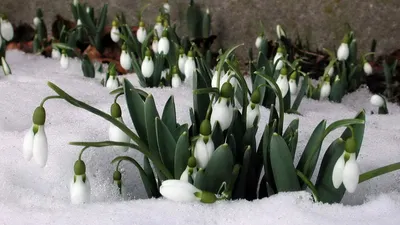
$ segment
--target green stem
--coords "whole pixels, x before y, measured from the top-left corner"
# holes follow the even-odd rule
[[[80,152],[78,159],[81,160],[83,152],[91,146],[85,146]]]
[[[118,103],[117,102],[118,97],[121,97],[119,96],[124,95],[124,92],[121,92],[117,94],[114,99],[114,103]]]
[[[209,105],[207,109],[206,116],[205,118],[208,120],[210,120],[212,105],[214,101],[215,97],[215,95],[212,95]]]
[[[368,180],[384,174],[392,172],[400,169],[400,162],[396,163],[395,163],[385,166],[369,171],[360,175],[359,178],[359,183],[361,183]]]
[[[47,100],[54,99],[64,99],[60,96],[49,96],[45,97],[41,102],[40,105],[42,108],[44,104]]]
[[[305,183],[312,192],[314,196],[316,202],[317,201],[318,203],[319,199],[318,194],[316,187],[313,184],[301,171],[297,170],[296,169],[296,173],[299,178]]]

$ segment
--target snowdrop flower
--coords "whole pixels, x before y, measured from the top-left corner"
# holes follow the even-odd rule
[[[168,0],[166,0],[164,4],[163,5],[163,9],[164,13],[169,14],[170,12],[170,6],[168,2]]]
[[[150,78],[152,75],[154,71],[154,63],[151,57],[151,53],[149,49],[147,49],[145,54],[145,58],[142,63],[141,67],[142,75],[147,78]]]
[[[170,47],[170,45],[169,41],[167,37],[168,35],[168,31],[166,30],[164,30],[162,34],[162,36],[159,41],[158,44],[158,53],[161,54],[167,55],[169,51]]]
[[[117,79],[117,75],[115,67],[112,67],[109,72],[109,76],[106,83],[106,87],[110,90],[114,90],[118,88],[119,86],[119,80]]]
[[[132,65],[132,61],[131,57],[127,51],[127,48],[125,44],[121,47],[122,51],[120,57],[120,63],[122,67],[123,68],[127,71],[129,71],[131,69]]]
[[[53,48],[51,53],[51,57],[54,59],[60,59],[61,58],[61,54],[59,50],[60,49],[54,48]]]
[[[118,127],[111,123],[110,122],[109,133],[109,137],[110,141],[128,143],[130,143],[130,137]],[[115,102],[111,105],[111,116],[119,121],[119,122],[124,123],[123,119],[122,118],[121,108],[119,104]],[[122,151],[127,151],[129,147],[127,146],[114,146],[113,145],[114,149]]]
[[[167,79],[167,75],[169,74],[169,69],[167,68],[161,71],[161,79],[164,79],[162,78]]]
[[[261,95],[259,90],[258,88],[252,93],[251,97],[250,104],[248,104],[246,111],[246,128],[248,129],[254,126],[254,124],[258,124],[258,123],[260,119],[260,110],[259,106],[261,99]]]
[[[264,34],[262,33],[256,38],[255,45],[257,49],[260,49],[262,41],[264,37]]]
[[[349,56],[349,48],[348,44],[349,40],[348,34],[346,34],[342,41],[342,42],[337,51],[337,59],[340,61],[346,61]]]
[[[282,69],[283,65],[283,63],[282,59],[284,59],[284,48],[280,47],[278,47],[276,55],[274,57],[273,62],[275,66],[276,64],[276,70],[278,70]]]
[[[178,70],[176,66],[174,66],[172,70],[172,74],[171,85],[173,88],[176,88],[180,86],[182,82],[180,77],[178,73]]]
[[[196,71],[196,65],[194,59],[193,52],[190,50],[189,49],[187,60],[185,61],[184,72],[185,75],[187,79],[189,79],[193,77]]]
[[[12,24],[7,20],[9,19],[3,18],[1,21],[0,27],[1,32],[1,36],[7,41],[11,41],[14,35],[14,30]]]
[[[79,0],[74,0],[73,3],[74,6],[77,6],[79,4]]]
[[[211,137],[211,125],[209,120],[205,119],[206,120],[203,120],[200,126],[200,134],[196,142],[194,150],[194,156],[196,159],[196,164],[198,168],[200,168],[205,169],[215,149],[214,148],[214,144]]]
[[[371,97],[370,102],[373,106],[379,107],[383,107],[385,103],[385,101],[380,95],[376,94],[375,94]]]
[[[115,185],[118,189],[119,194],[124,198],[122,199],[126,199],[128,198],[127,194],[127,190],[125,185],[123,183],[121,179],[122,179],[122,176],[120,171],[116,170],[115,172],[114,170],[113,177],[114,183]]]
[[[322,86],[320,90],[320,100],[324,100],[328,98],[331,92],[330,77],[328,77],[328,76],[324,78],[324,81]]]
[[[159,15],[158,17],[157,15],[156,23],[154,27],[155,30],[158,37],[161,37],[164,29],[164,25],[163,27],[162,22],[163,20],[161,15]]]
[[[195,157],[191,156],[188,160],[188,163],[186,168],[182,174],[181,173],[180,180],[183,181],[189,182],[190,180],[194,181],[197,173],[197,170],[196,165],[197,165]]]
[[[278,39],[281,39],[282,37],[286,37],[286,34],[282,27],[278,24],[276,27],[276,31]]]
[[[373,69],[369,62],[365,61],[363,67],[363,69],[366,75],[371,75],[373,73]]]
[[[152,49],[154,53],[158,53],[158,44],[159,40],[156,34],[155,36],[154,34],[152,44]]]
[[[12,74],[11,70],[9,66],[4,57],[1,57],[1,63],[4,74],[4,75],[8,75]]]
[[[140,43],[143,43],[146,38],[147,34],[147,32],[145,28],[145,25],[143,21],[140,21],[139,24],[139,29],[138,29],[136,34],[137,38]]]
[[[187,57],[185,53],[183,48],[181,47],[179,50],[179,54],[178,63],[179,71],[184,74],[185,70],[185,63],[187,59]]]
[[[29,161],[33,157],[34,161],[41,167],[43,167],[46,165],[48,154],[48,147],[47,138],[44,125],[45,124],[46,114],[45,110],[43,106],[38,106],[35,110],[33,114],[33,126],[29,129],[24,138],[23,147],[23,154],[25,159]]]
[[[34,17],[33,22],[34,26],[37,28],[41,22],[41,21],[38,17]]]
[[[213,128],[216,124],[216,122],[218,122],[220,126],[222,131],[224,131],[229,128],[233,118],[233,108],[231,104],[231,98],[233,97],[234,91],[233,87],[232,86],[229,82],[225,82],[222,87],[220,92],[220,96],[216,103],[214,103],[210,120],[211,121],[211,125]]]
[[[224,72],[226,71],[221,70],[220,79],[220,84],[218,88],[221,90],[222,85],[229,80],[229,81],[234,89],[236,88],[238,82],[236,78],[235,78],[233,74],[234,72],[230,70],[229,69],[227,73]],[[212,80],[212,87],[217,88],[218,84],[218,70],[216,70],[214,69]]]
[[[77,26],[82,26],[82,22],[79,18],[77,21]]]
[[[208,192],[202,191],[186,181],[176,180],[171,179],[163,181],[160,187],[160,192],[162,196],[170,200],[180,202],[192,202],[199,201],[205,203],[214,203],[217,199],[215,194]]]
[[[112,23],[112,28],[110,33],[111,39],[114,41],[112,42],[118,43],[120,39],[120,35],[119,37],[120,32],[118,28],[118,22],[114,20]]]
[[[65,50],[62,50],[62,53],[60,59],[60,64],[62,69],[67,69],[69,66],[69,57],[67,55]]]
[[[357,185],[359,181],[360,170],[356,161],[356,143],[354,137],[350,137],[352,138],[347,139],[345,143],[345,150],[335,164],[332,175],[332,180],[333,184],[336,189],[343,183],[345,187],[348,192],[353,193],[356,189]]]
[[[71,203],[74,204],[81,204],[88,203],[90,202],[90,198],[91,190],[90,183],[86,175],[86,167],[84,162],[80,159],[79,159],[75,162],[74,167],[74,175],[72,180],[70,184],[70,195]]]
[[[287,77],[287,71],[286,67],[283,67],[280,72],[280,74],[276,82],[276,83],[280,89],[282,94],[282,98],[284,98],[288,92],[289,88],[289,85]]]
[[[297,92],[297,86],[296,79],[297,73],[295,72],[290,76],[289,83],[289,88],[291,95],[295,95]]]

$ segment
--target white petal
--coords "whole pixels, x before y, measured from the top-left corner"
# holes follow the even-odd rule
[[[360,171],[357,163],[355,153],[352,153],[349,160],[346,163],[343,170],[343,183],[345,187],[348,192],[352,193],[356,190],[359,180]]]
[[[129,54],[124,50],[121,53],[120,59],[120,63],[122,67],[126,70],[130,70],[132,65],[132,60]]]
[[[168,14],[170,11],[170,6],[167,2],[163,4],[163,6],[164,12]]]
[[[24,137],[23,148],[23,155],[25,159],[29,161],[32,158],[33,154],[32,149],[33,151],[33,142],[34,138],[33,127],[31,127],[27,132]]]
[[[287,79],[287,75],[280,75],[277,80],[276,82],[280,89],[282,94],[282,98],[284,98],[288,92],[289,88],[289,84]]]
[[[39,18],[37,17],[36,16],[33,20],[33,23],[35,27],[38,27],[41,22]]]
[[[119,142],[130,143],[130,137],[126,134],[119,128],[115,126],[116,125],[110,123],[109,132],[109,137],[110,141]],[[129,147],[121,146],[113,146],[114,149],[122,151],[127,151]],[[117,119],[121,122],[123,122],[123,120],[121,118]]]
[[[185,63],[187,59],[187,56],[185,54],[181,54],[180,56],[179,54],[178,65],[179,69],[181,73],[184,73],[185,69]]]
[[[52,50],[51,57],[54,59],[60,59],[61,55],[60,51],[57,49],[53,48]]]
[[[200,168],[206,168],[207,165],[211,157],[214,150],[214,144],[210,137],[206,145],[204,142],[204,140],[202,136],[200,136],[200,137],[196,142],[194,150],[194,156],[196,159],[197,167]]]
[[[295,95],[297,92],[297,85],[295,80],[294,79],[290,79],[289,82],[289,88],[291,95]]]
[[[154,71],[154,64],[153,60],[149,57],[145,57],[145,58],[142,63],[141,68],[142,73],[144,77],[148,78],[151,77]]]
[[[344,154],[344,152],[337,161],[334,167],[332,174],[332,180],[333,184],[336,189],[339,188],[343,181],[343,170],[345,165]]]
[[[11,23],[7,20],[3,20],[1,23],[1,36],[7,41],[11,41],[14,35],[14,30]]]
[[[62,54],[60,60],[60,64],[62,69],[67,69],[69,66],[69,60],[68,56],[67,56],[64,54]]]
[[[262,41],[262,39],[259,35],[256,39],[255,44],[256,48],[259,49],[260,49]]]
[[[337,58],[339,61],[343,61],[347,60],[347,59],[349,55],[349,49],[348,44],[344,43],[341,43],[341,44],[338,49],[337,52]]]
[[[153,40],[152,45],[152,49],[154,53],[158,53],[158,40]]]
[[[384,105],[385,101],[380,95],[375,94],[375,95],[372,96],[370,100],[370,103],[375,106],[378,107],[382,107]]]
[[[137,36],[138,41],[141,43],[143,43],[146,38],[147,34],[147,32],[144,27],[139,27],[139,29],[138,29],[136,34]]]
[[[214,127],[216,122],[218,121],[221,127],[222,131],[224,131],[229,128],[233,118],[233,109],[230,103],[228,105],[228,99],[224,98],[220,98],[213,106],[213,108],[210,120],[212,127]]]
[[[156,23],[154,27],[154,28],[156,31],[158,37],[162,37],[162,33],[164,29],[163,25],[160,23]]]
[[[260,111],[258,103],[257,105],[256,103],[254,109],[251,108],[251,103],[247,106],[246,113],[247,113],[246,118],[246,128],[248,129],[252,127],[253,127],[254,122],[257,117],[258,117],[258,119],[257,124],[260,118]]]
[[[328,74],[331,78],[334,74],[334,70],[333,66],[331,66],[328,71]]]
[[[118,28],[116,27],[112,27],[110,34],[111,38],[114,41],[112,42],[118,43],[120,39],[120,35],[119,37],[120,32]]]
[[[180,86],[182,82],[180,77],[176,74],[172,77],[171,84],[171,86],[174,88],[176,88]]]
[[[283,61],[281,60],[278,59],[280,59],[283,59],[283,57],[282,53],[278,52],[274,57],[273,62],[275,66],[276,62],[277,64],[276,66],[276,70],[278,70],[282,69],[283,65]],[[277,63],[278,60],[279,60],[279,62]]]
[[[33,147],[32,151],[33,155],[33,158],[37,164],[41,167],[44,167],[46,164],[48,156],[48,146],[47,139],[44,126],[39,126],[39,128],[37,132],[34,136],[33,141]]]
[[[83,182],[83,175],[75,175],[76,179],[75,184],[73,179],[72,179],[70,187],[70,193],[71,203],[74,204],[80,204],[89,203],[90,201],[90,196],[91,192],[90,183],[87,176],[85,182]]]
[[[329,97],[331,90],[331,86],[329,82],[324,82],[324,83],[321,88],[320,93],[320,100],[323,100]]]
[[[364,72],[368,75],[372,74],[373,72],[372,65],[371,67],[370,63],[366,62],[365,64],[364,62],[363,68]]]
[[[110,90],[114,90],[118,88],[118,81],[116,77],[114,76],[109,76],[108,81],[107,79],[106,87]]]
[[[158,45],[158,53],[166,55],[168,54],[170,46],[169,41],[166,37],[163,37],[159,40]]]
[[[212,82],[212,86],[213,88],[217,88],[218,78],[218,72],[216,69],[213,73]],[[220,84],[218,88],[220,88],[224,82],[223,83],[223,79],[225,76],[225,72],[222,68],[220,75]]]
[[[186,78],[190,78],[193,77],[196,69],[196,67],[193,57],[188,57],[188,58],[185,63],[185,66],[184,73],[186,77]]]
[[[185,181],[177,180],[165,180],[167,181],[163,181],[161,186],[160,187],[160,193],[166,198],[170,200],[181,202],[191,202],[200,200],[194,195],[197,192],[201,192],[201,191],[191,184]]]

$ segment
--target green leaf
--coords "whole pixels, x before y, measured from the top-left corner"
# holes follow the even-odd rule
[[[214,126],[212,130],[212,132],[211,137],[215,146],[219,146],[223,144],[224,142],[224,135],[222,130],[218,121],[217,121]]]
[[[161,194],[159,192],[158,187],[157,189],[157,184],[152,167],[151,168],[150,162],[148,157],[144,156],[144,164],[143,168],[145,173],[146,173],[147,178],[149,179],[151,191],[154,198],[155,196],[156,198],[161,197]]]
[[[365,122],[365,120],[363,119],[344,119],[342,120],[336,121],[328,126],[325,131],[325,136],[329,135],[328,134],[336,129],[343,127],[346,127],[351,125],[360,124],[364,124]]]
[[[322,160],[321,165],[315,186],[317,190],[319,197],[319,201],[326,203],[339,203],[341,200],[345,192],[344,186],[342,185],[337,189],[333,186],[332,177],[334,167],[337,161],[344,151],[345,143],[342,138],[338,138],[329,146]]]
[[[80,4],[78,4],[77,7],[78,15],[82,22],[82,25],[89,30],[89,34],[94,36],[96,32],[96,27],[94,23],[90,17],[86,12],[86,9]]]
[[[180,137],[184,132],[188,132],[188,124],[185,124],[178,126],[172,133],[176,141],[178,141],[178,140]]]
[[[246,150],[245,148],[243,159],[242,166],[239,173],[232,196],[233,199],[241,199],[245,198],[246,194],[246,190],[247,176],[248,172],[251,162],[251,155],[252,151],[250,147],[251,146],[247,146]]]
[[[179,138],[176,145],[174,160],[174,173],[175,179],[180,179],[180,177],[186,168],[187,166],[188,160],[191,154],[190,153],[190,147],[188,133],[184,132]]]
[[[354,124],[349,126],[353,129],[355,141],[356,141],[356,155],[357,157],[360,151],[364,136],[365,127],[365,123],[362,123],[358,124]],[[342,134],[341,137],[343,140],[347,140],[352,134],[351,130],[348,126]],[[361,120],[365,121],[365,111],[363,110],[357,114],[355,118]]]
[[[174,96],[170,96],[170,97],[165,105],[164,110],[162,115],[162,119],[163,123],[167,126],[171,133],[175,133],[174,132],[176,129],[177,124],[176,117],[176,111],[174,99]]]
[[[271,159],[270,161],[275,182],[278,192],[282,192],[297,191],[301,190],[299,181],[296,174],[296,170],[292,163],[292,157],[290,152],[283,138],[276,133],[272,135],[270,146],[270,155]]]
[[[200,124],[206,117],[207,110],[209,106],[210,102],[210,98],[208,94],[193,94],[193,104],[195,115],[197,116],[196,121]],[[207,88],[208,86],[206,82],[202,79],[201,78],[201,74],[198,72],[196,72],[193,77],[193,89],[197,90],[198,89]]]
[[[297,111],[304,96],[305,96],[307,88],[308,88],[309,78],[308,76],[304,76],[304,78],[302,82],[302,85],[292,106],[291,109]]]
[[[223,144],[216,149],[213,153],[208,163],[204,173],[204,177],[200,180],[197,173],[195,181],[195,186],[204,191],[208,191],[213,193],[217,193],[222,184],[229,181],[232,171],[234,165],[232,152],[227,144]]]
[[[105,25],[107,20],[107,14],[108,4],[104,4],[102,9],[101,11],[100,18],[98,22],[96,32],[98,33],[102,33],[104,30]]]
[[[94,78],[95,76],[95,72],[94,67],[89,58],[87,54],[85,54],[83,58],[83,60],[81,66],[83,73],[85,77]]]
[[[150,137],[155,137],[157,136],[156,129],[155,119],[159,117],[153,96],[149,94],[146,99],[144,103],[144,116],[145,117],[140,119],[142,120],[144,119],[146,128],[146,132],[147,136],[145,137],[149,137],[147,143],[152,154],[159,157],[159,154],[157,140],[156,138],[152,138]]]
[[[158,147],[163,164],[166,166],[169,171],[174,171],[174,161],[176,145],[176,142],[174,138],[166,125],[158,118],[156,118],[156,127]]]
[[[308,179],[311,179],[311,177],[315,169],[317,163],[321,148],[322,143],[325,136],[326,121],[324,120],[317,125],[308,141],[304,151],[297,166],[297,169],[303,173]]]
[[[137,133],[142,140],[142,141],[147,143],[147,137],[146,124],[143,118],[145,118],[144,102],[143,101],[139,94],[130,82],[126,79],[124,79],[123,84],[126,101],[129,113]]]

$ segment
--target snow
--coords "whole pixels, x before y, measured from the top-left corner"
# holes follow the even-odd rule
[[[69,198],[69,183],[73,175],[73,164],[79,155],[80,147],[68,145],[70,141],[102,141],[108,139],[108,123],[100,118],[73,106],[62,100],[51,100],[45,103],[47,115],[46,130],[49,143],[49,153],[47,165],[41,169],[33,161],[27,162],[22,156],[22,141],[27,129],[31,126],[33,111],[45,96],[56,94],[46,84],[49,80],[73,96],[102,110],[108,112],[113,99],[108,90],[100,85],[100,78],[91,79],[83,77],[78,60],[71,60],[68,70],[61,69],[58,61],[15,51],[8,51],[6,57],[14,75],[6,77],[0,74],[0,171],[0,218],[0,224],[274,224],[278,225],[283,224],[400,224],[400,172],[394,172],[360,184],[354,194],[346,194],[341,204],[330,204],[312,203],[307,192],[283,193],[267,198],[250,202],[244,200],[218,203],[211,205],[196,203],[178,203],[163,199],[147,199],[137,171],[132,165],[123,162],[123,182],[127,186],[130,199],[123,202],[118,196],[116,188],[112,181],[112,174],[115,168],[110,162],[115,156],[122,154],[110,148],[90,148],[82,155],[87,167],[87,175],[92,187],[92,203],[84,205],[71,205]],[[370,115],[371,107],[369,101],[371,95],[365,87],[356,92],[346,96],[341,104],[304,99],[299,110],[303,115],[285,115],[285,126],[294,118],[300,117],[299,144],[298,151],[302,151],[315,126],[323,119],[327,120],[328,124],[340,119],[352,118],[364,107],[367,112],[367,123],[363,145],[358,161],[362,172],[392,163],[400,161],[400,107],[388,103],[389,115]],[[174,95],[177,107],[178,122],[189,122],[189,108],[192,104],[191,91],[189,84],[179,88],[145,89],[154,95],[159,111],[170,95]],[[129,127],[133,127],[123,99],[120,99],[124,119]],[[338,130],[329,135],[322,146],[324,150],[343,130]],[[141,162],[142,156],[132,149],[125,153]],[[265,124],[269,114],[268,110],[262,109],[261,127]],[[133,75],[125,76],[138,87],[138,82]]]

